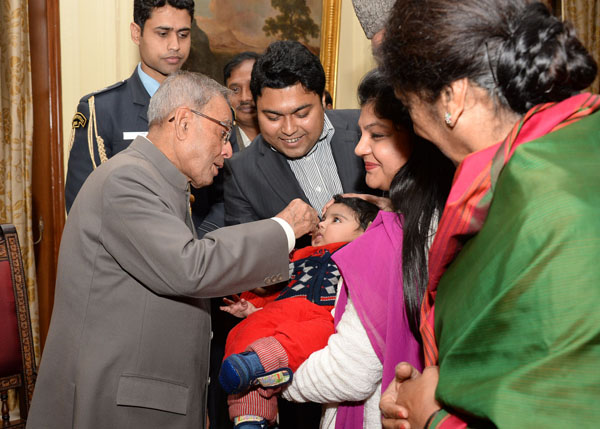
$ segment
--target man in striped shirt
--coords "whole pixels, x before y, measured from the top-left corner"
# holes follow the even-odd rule
[[[291,41],[279,41],[271,44],[254,65],[250,87],[256,103],[260,133],[249,148],[237,154],[226,163],[225,196],[225,219],[227,224],[237,224],[272,217],[295,198],[303,199],[319,212],[334,194],[349,192],[368,192],[364,179],[364,168],[360,158],[355,156],[354,150],[360,135],[357,125],[359,110],[332,110],[325,112],[322,102],[325,85],[325,74],[319,59],[300,43]]]

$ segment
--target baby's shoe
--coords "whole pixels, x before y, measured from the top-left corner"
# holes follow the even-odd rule
[[[234,429],[268,429],[268,424],[267,420],[259,416],[249,415],[245,415],[243,416],[239,416],[234,418]]]
[[[292,371],[288,368],[279,368],[273,371],[266,372],[258,356],[255,352],[248,351],[243,353],[230,355],[222,364],[219,376],[219,381],[223,388],[228,394],[239,393],[244,391],[254,385],[260,385],[265,388],[281,386],[291,381],[292,377]]]

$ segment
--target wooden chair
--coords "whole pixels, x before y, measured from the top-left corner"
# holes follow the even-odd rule
[[[33,393],[36,375],[33,337],[32,333],[24,268],[17,233],[15,227],[9,224],[2,224],[0,234],[0,391],[2,422],[2,428],[24,428]],[[8,389],[15,389],[18,393],[21,418],[17,420],[10,421],[8,412],[7,393]]]

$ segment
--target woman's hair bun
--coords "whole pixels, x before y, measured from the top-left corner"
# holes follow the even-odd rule
[[[497,65],[497,78],[499,88],[513,111],[523,114],[537,104],[565,99],[590,85],[595,78],[597,71],[597,64],[577,38],[571,26],[552,15],[544,4],[537,2],[526,6],[523,12],[509,23],[507,38],[499,47]]]

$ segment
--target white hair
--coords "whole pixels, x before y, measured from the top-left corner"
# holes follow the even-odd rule
[[[213,97],[220,95],[226,99],[230,92],[229,90],[212,79],[202,74],[180,70],[170,75],[165,79],[151,99],[147,113],[149,126],[155,125],[167,120],[169,115],[177,108],[182,106],[186,106],[201,110]]]

